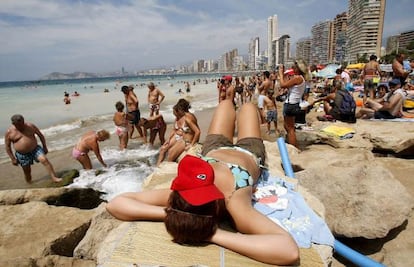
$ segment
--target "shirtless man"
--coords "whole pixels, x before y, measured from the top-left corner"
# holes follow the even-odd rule
[[[363,102],[364,104],[367,102],[367,98],[368,92],[370,97],[370,98],[375,99],[375,89],[380,79],[380,75],[381,71],[379,64],[376,60],[378,59],[375,55],[371,55],[370,58],[370,62],[366,63],[362,72],[362,77],[364,81],[364,91]]]
[[[104,141],[110,138],[110,133],[105,130],[101,130],[97,132],[93,131],[90,131],[84,134],[79,141],[75,146],[72,151],[72,157],[80,162],[83,168],[86,170],[92,169],[92,164],[88,154],[91,149],[95,154],[99,162],[105,167],[107,167],[101,156],[98,142]]]
[[[368,118],[383,119],[393,119],[401,117],[403,115],[402,110],[403,102],[405,98],[405,94],[401,88],[401,84],[399,79],[392,79],[389,83],[390,92],[385,95],[382,100],[378,101],[368,101],[366,105],[370,107],[364,107],[360,109],[357,115],[357,118],[363,118],[370,119]]]
[[[154,116],[159,114],[160,106],[161,102],[164,100],[165,96],[161,91],[160,89],[155,87],[154,83],[150,82],[148,85],[148,90],[149,88],[148,95],[148,102],[150,111],[149,116],[150,117]]]
[[[44,136],[38,128],[33,124],[24,121],[24,116],[17,114],[11,117],[12,126],[10,126],[5,135],[5,143],[6,151],[12,162],[12,164],[16,166],[20,164],[24,172],[26,183],[32,183],[31,166],[33,164],[33,160],[40,162],[45,166],[50,175],[53,182],[59,182],[63,179],[57,177],[53,167],[45,155],[49,152],[48,151]],[[38,145],[35,135],[37,135],[42,143],[42,147]],[[14,156],[12,151],[11,144],[12,144],[15,151]]]
[[[132,137],[134,126],[138,131],[141,138],[143,138],[143,135],[142,130],[138,125],[140,118],[139,102],[137,97],[133,91],[131,87],[126,86],[122,86],[121,91],[124,93],[127,110],[128,114],[128,118],[130,121],[131,126],[130,129],[130,137],[132,140]]]
[[[265,125],[266,121],[264,110],[264,98],[269,90],[271,91],[274,90],[274,85],[271,79],[270,78],[270,73],[269,71],[265,71],[263,72],[264,80],[258,88],[259,93],[258,100],[258,105],[257,103],[260,113],[261,119],[261,123]]]
[[[149,119],[143,118],[141,118],[139,124],[141,128],[142,126],[144,137],[146,143],[147,135],[147,131],[149,128],[150,132],[150,138],[149,142],[153,147],[157,132],[158,134],[161,145],[165,143],[165,135],[167,127],[162,115],[160,114],[147,118]]]
[[[404,63],[405,55],[401,53],[399,54],[397,54],[392,64],[393,75],[393,79],[395,78],[400,80],[401,86],[404,86],[406,82],[406,79],[411,72],[412,71],[406,71],[404,68]]]
[[[273,121],[275,129],[275,134],[279,133],[278,132],[277,123],[277,109],[276,102],[274,96],[274,92],[270,90],[264,98],[264,105],[266,113],[267,130],[267,134],[270,135],[271,131],[271,124]]]

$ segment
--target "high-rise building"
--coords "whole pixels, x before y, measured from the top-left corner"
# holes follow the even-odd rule
[[[281,36],[278,41],[279,45],[279,49],[278,58],[277,62],[280,64],[287,64],[290,58],[290,36],[286,34],[286,35]]]
[[[257,38],[252,39],[249,44],[248,57],[248,69],[253,70],[257,70],[258,68],[257,59],[259,56],[260,47],[259,46],[259,37],[255,37]]]
[[[295,55],[296,59],[302,59],[309,65],[311,61],[310,59],[311,53],[311,38],[309,37],[305,38],[303,38],[299,40],[298,41],[296,44],[296,50]]]
[[[311,33],[312,37],[311,38],[311,62],[308,64],[327,64],[332,62],[333,54],[333,24],[331,20],[326,20],[326,21],[318,23],[312,26]]]
[[[349,0],[348,12],[347,29],[348,42],[347,45],[347,57],[349,62],[357,62],[358,58],[365,55],[369,58],[370,54],[380,55],[382,42],[385,8],[386,0]]]
[[[341,64],[346,58],[346,54],[347,32],[347,14],[348,13],[344,12],[342,13],[337,15],[334,20],[333,23],[333,61]]]
[[[398,46],[399,35],[388,36],[386,43],[386,54],[391,54],[391,53],[396,51]]]
[[[403,32],[399,35],[398,42],[398,47],[403,49],[407,49],[407,48],[411,42],[414,42],[414,30],[410,31]]]
[[[272,69],[280,63],[278,62],[279,56],[278,54],[279,50],[279,46],[278,39],[279,41],[278,30],[278,20],[277,15],[274,15],[268,18],[268,29],[267,33],[268,43],[267,41],[268,49],[268,54],[267,52],[268,60],[268,67]]]

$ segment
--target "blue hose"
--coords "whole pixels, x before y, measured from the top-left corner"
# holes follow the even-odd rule
[[[335,239],[334,244],[334,248],[335,252],[353,263],[359,266],[370,267],[384,267],[386,266],[373,260],[368,257],[355,251],[343,244],[339,241]],[[293,178],[295,177],[288,153],[284,138],[280,136],[277,140],[277,142],[282,161],[282,163],[286,176]]]

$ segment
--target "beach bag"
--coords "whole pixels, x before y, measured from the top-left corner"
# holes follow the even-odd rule
[[[356,122],[355,114],[356,108],[356,103],[353,97],[349,92],[345,91],[339,91],[339,93],[342,97],[342,100],[338,108],[340,113],[341,121],[352,122]]]

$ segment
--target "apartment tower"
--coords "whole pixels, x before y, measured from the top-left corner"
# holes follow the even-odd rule
[[[267,54],[268,58],[268,68],[273,69],[279,64],[278,60],[279,56],[279,47],[278,38],[279,40],[278,33],[278,20],[277,15],[274,15],[268,18],[268,30],[267,34],[268,40],[267,44],[268,46]]]
[[[347,53],[348,61],[352,63],[357,62],[359,57],[366,55],[368,57],[373,54],[380,56],[381,51],[383,31],[386,0],[349,0],[347,27],[348,44],[347,42]]]

